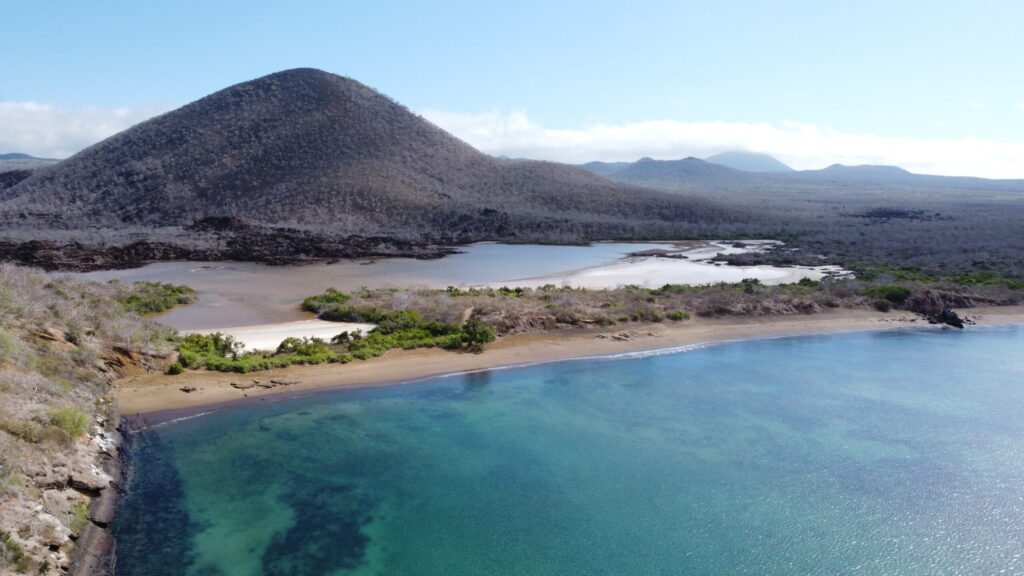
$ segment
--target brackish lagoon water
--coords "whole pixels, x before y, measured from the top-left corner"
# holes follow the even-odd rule
[[[116,524],[119,575],[571,575],[974,575],[1024,572],[1024,326],[955,330],[923,329],[756,340],[643,357],[574,361],[449,377],[390,388],[328,393],[250,405],[156,427],[134,437],[134,472]]]
[[[738,253],[757,248],[750,244],[743,248],[717,243],[691,242],[678,245],[665,243],[597,243],[587,246],[570,246],[481,243],[460,247],[460,253],[437,259],[384,258],[375,260],[351,260],[295,266],[273,266],[240,262],[160,262],[129,270],[107,270],[80,274],[90,280],[154,281],[187,284],[196,290],[200,299],[194,305],[178,307],[159,317],[161,322],[181,330],[213,329],[294,321],[309,317],[298,308],[302,299],[332,287],[346,292],[363,288],[439,288],[477,285],[538,287],[548,284],[614,288],[622,283],[657,287],[667,283],[696,283],[737,282],[744,278],[759,278],[766,283],[797,282],[803,275],[816,280],[829,270],[764,266],[740,267],[713,264],[705,261],[719,253]],[[686,260],[649,257],[621,260],[630,253],[653,249],[677,249],[687,245]]]
[[[298,307],[302,299],[332,287],[345,291],[357,290],[362,287],[389,288],[465,286],[507,281],[525,277],[571,270],[613,262],[634,251],[657,248],[670,249],[672,244],[640,243],[598,243],[588,246],[573,246],[479,243],[460,248],[460,253],[437,259],[421,260],[402,258],[363,259],[295,266],[273,266],[242,262],[160,262],[134,269],[91,272],[80,275],[90,280],[155,281],[189,285],[199,293],[199,302],[176,308],[159,318],[161,322],[182,330],[207,329],[291,321],[304,318]]]

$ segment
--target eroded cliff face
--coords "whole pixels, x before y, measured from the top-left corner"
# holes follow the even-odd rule
[[[111,542],[104,529],[113,520],[113,506],[119,489],[119,436],[115,428],[113,399],[108,390],[110,382],[121,375],[163,368],[170,352],[169,329],[128,311],[121,303],[133,289],[132,285],[91,283],[47,275],[28,269],[6,265],[0,267],[0,574],[39,574],[90,573],[104,564],[103,551]]]

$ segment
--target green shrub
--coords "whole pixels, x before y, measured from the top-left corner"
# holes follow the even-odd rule
[[[889,312],[892,307],[892,303],[888,300],[883,299],[879,299],[874,302],[875,309],[881,312]]]
[[[122,300],[122,304],[128,309],[139,314],[153,314],[165,311],[180,305],[189,304],[195,302],[197,298],[194,290],[186,285],[175,285],[168,283],[141,281],[143,282],[134,282],[137,292],[128,296]]]
[[[6,468],[3,461],[0,461],[0,471],[5,470],[5,472],[0,472],[0,496],[16,494],[19,490],[25,486],[21,476],[12,470]]]
[[[169,375],[178,375],[184,372],[184,366],[179,362],[175,362],[169,366],[166,372]]]
[[[188,334],[179,343],[179,355],[188,352],[207,360],[211,357],[218,357],[223,358],[229,356],[236,359],[244,347],[243,343],[234,341],[232,336],[217,332],[212,334]],[[183,365],[193,366],[191,362]]]
[[[441,348],[448,350],[454,350],[460,348],[463,342],[463,335],[461,334],[452,334],[439,337],[438,344]]]
[[[323,320],[339,322],[371,323],[376,324],[380,322],[383,317],[383,313],[378,309],[371,307],[353,307],[341,305],[328,307],[319,312],[319,318]]]
[[[29,558],[25,553],[21,546],[11,538],[9,534],[5,532],[0,532],[0,542],[3,546],[6,558],[9,564],[14,567],[15,572],[22,573],[27,572],[29,564]]]
[[[498,294],[502,296],[509,297],[520,297],[524,295],[525,291],[523,287],[517,287],[513,289],[506,286],[502,286],[502,287],[498,289]]]
[[[367,349],[361,349],[355,351],[351,353],[351,357],[352,356],[357,359],[364,360],[374,357],[375,355],[371,350]]]
[[[75,438],[85,433],[88,429],[90,422],[89,414],[85,410],[78,408],[51,408],[49,415],[51,424],[67,432],[71,438]]]
[[[31,443],[37,443],[41,442],[41,431],[40,427],[31,422],[12,420],[4,420],[0,422],[0,429],[17,438],[23,441]]]
[[[680,321],[689,319],[690,317],[689,313],[683,311],[677,310],[667,312],[666,316],[671,320],[676,321]]]
[[[304,299],[301,306],[303,310],[319,314],[327,309],[336,307],[345,304],[351,297],[350,295],[340,292],[333,288],[328,288],[325,294],[308,297]]]
[[[462,328],[463,335],[463,340],[472,348],[481,351],[486,343],[492,342],[497,338],[494,329],[486,324],[482,319],[475,317],[466,321]]]
[[[902,286],[873,286],[867,288],[862,291],[863,295],[876,298],[883,299],[889,303],[898,305],[903,303],[911,294],[911,290]]]
[[[14,299],[14,292],[8,286],[0,284],[0,311],[5,310],[9,308],[13,305]]]
[[[198,354],[189,350],[181,350],[179,347],[179,362],[182,367],[187,368],[195,368],[199,366],[201,359]]]
[[[76,538],[80,536],[82,531],[89,520],[89,516],[88,505],[82,501],[77,501],[72,506],[72,510],[69,525],[72,535]]]
[[[0,360],[13,361],[16,357],[20,355],[21,345],[11,333],[2,327],[0,327]]]
[[[755,278],[747,278],[742,280],[737,286],[739,290],[747,294],[751,294],[755,293],[756,289],[762,285],[759,279]]]

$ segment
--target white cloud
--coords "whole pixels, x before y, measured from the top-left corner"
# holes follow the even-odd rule
[[[676,159],[688,156],[702,157],[728,150],[746,150],[769,153],[797,169],[816,169],[832,164],[891,164],[919,173],[979,176],[997,178],[1024,178],[1024,141],[1006,142],[978,139],[918,139],[844,133],[829,128],[798,123],[683,122],[672,120],[657,120],[625,124],[598,124],[566,129],[547,128],[531,120],[525,112],[470,114],[428,110],[422,112],[424,117],[487,153],[572,163],[594,161],[632,161],[645,156],[661,159]],[[63,158],[165,110],[156,108],[68,108],[34,102],[0,102],[0,152],[22,152],[42,157]],[[1024,110],[1024,101],[1015,107]]]
[[[34,102],[9,102],[0,102],[0,153],[19,152],[41,157],[65,158],[82,149],[166,110],[155,108],[118,108],[114,109],[98,108],[69,108]]]
[[[971,104],[970,102],[970,107],[974,109],[985,109],[986,107],[985,103],[979,102],[972,102]]]
[[[915,139],[844,133],[825,127],[789,122],[776,125],[766,123],[649,121],[616,125],[598,124],[576,129],[551,129],[531,121],[525,112],[472,114],[427,110],[421,113],[436,124],[489,154],[575,163],[594,161],[632,161],[645,156],[660,159],[676,159],[688,156],[702,157],[728,150],[745,150],[768,153],[797,169],[817,169],[836,163],[851,165],[868,164],[897,165],[916,173],[978,176],[994,178],[1024,178],[1024,141],[1006,142],[978,139]]]

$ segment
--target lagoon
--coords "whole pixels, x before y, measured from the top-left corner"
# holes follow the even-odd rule
[[[756,340],[605,359],[589,359],[460,375],[387,388],[339,391],[247,405],[166,424],[136,434],[132,442],[133,473],[117,519],[118,574],[316,575],[337,574],[773,574],[986,574],[1023,571],[1024,513],[1024,424],[1018,414],[1024,402],[1024,328],[1013,326],[967,330],[913,329]]]
[[[816,269],[762,266],[734,267],[706,262],[717,253],[738,253],[751,248],[737,248],[727,243],[693,242],[689,243],[597,243],[587,246],[569,246],[481,243],[461,247],[458,254],[432,260],[393,258],[351,260],[295,266],[272,266],[240,262],[161,262],[134,269],[92,272],[80,275],[91,280],[155,281],[189,285],[199,292],[199,301],[191,306],[179,307],[158,318],[162,322],[180,330],[199,330],[289,322],[311,317],[299,311],[298,305],[304,297],[322,292],[331,287],[347,292],[365,288],[444,288],[448,286],[541,286],[546,284],[612,288],[625,284],[658,287],[667,283],[693,283],[737,282],[744,278],[758,278],[767,283],[794,282],[805,276],[815,280],[838,270],[830,266]],[[655,249],[675,251],[688,258],[625,257],[632,252]]]

